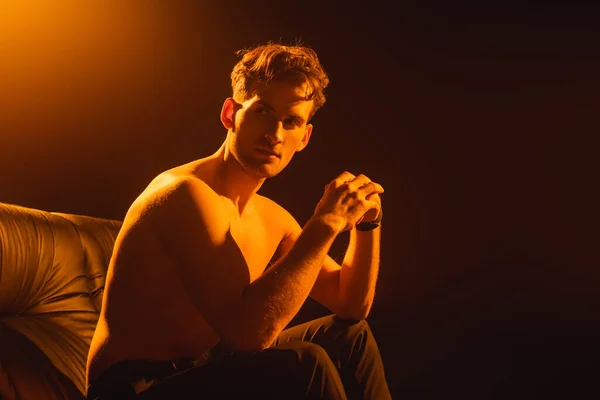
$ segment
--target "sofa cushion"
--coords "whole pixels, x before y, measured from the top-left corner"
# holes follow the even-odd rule
[[[0,398],[4,400],[20,400],[24,399],[73,400],[83,399],[84,397],[71,381],[55,368],[47,357],[32,343],[21,334],[0,323]]]
[[[106,274],[116,237],[122,223],[119,221],[96,218],[78,215],[59,213],[51,213],[64,218],[72,222],[79,235],[84,255],[84,266],[89,286],[89,292],[93,303],[97,311],[100,312],[102,303],[102,297],[106,278]]]
[[[112,247],[120,226],[120,222],[89,217],[58,214],[0,203],[0,323],[23,335],[46,355],[54,367],[72,381],[81,393],[85,393],[85,366],[90,343],[98,318],[107,266],[112,252]]]

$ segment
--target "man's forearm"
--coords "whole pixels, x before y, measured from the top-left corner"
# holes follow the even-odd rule
[[[339,295],[339,302],[343,311],[342,317],[351,318],[359,320],[367,317],[373,302],[379,267],[380,251],[380,244],[381,228],[377,228],[373,230],[364,232],[352,229],[350,233],[350,239],[340,272]]]
[[[247,286],[244,291],[239,310],[239,318],[243,319],[242,325],[249,335],[256,335],[257,346],[261,348],[267,347],[285,327],[297,313],[308,296],[316,280],[325,258],[338,232],[322,220],[318,219],[310,219],[289,252],[254,282]]]

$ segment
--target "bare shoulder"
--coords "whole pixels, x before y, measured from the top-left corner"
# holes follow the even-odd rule
[[[190,221],[190,217],[200,220],[202,226],[211,226],[210,232],[223,231],[227,229],[226,218],[222,218],[223,211],[223,204],[220,198],[209,185],[195,176],[184,174],[165,174],[156,178],[149,186],[147,190],[147,198],[142,200],[148,209],[153,209],[153,226],[160,231],[171,231],[168,233],[184,233],[181,229],[171,230],[176,227],[181,228],[187,226]]]
[[[200,194],[204,196],[216,195],[216,193],[202,180],[190,174],[179,174],[166,172],[157,176],[148,186],[146,190],[154,200],[161,201],[176,199],[183,195]]]
[[[166,174],[159,177],[153,181],[152,186],[149,186],[152,199],[160,205],[164,205],[167,208],[175,206],[180,206],[190,200],[199,201],[215,201],[218,197],[211,187],[199,178],[189,175],[184,175]]]
[[[166,238],[174,240],[186,234],[190,224],[200,222],[200,227],[208,228],[209,231],[214,233],[221,232],[222,237],[228,228],[221,217],[223,211],[222,202],[219,197],[210,186],[200,179],[190,174],[174,173],[167,171],[157,176],[133,202],[126,215],[123,223],[124,231],[130,232],[137,227],[143,228],[142,232],[151,231],[161,241]]]

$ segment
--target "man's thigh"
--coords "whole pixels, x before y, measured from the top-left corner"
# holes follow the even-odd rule
[[[320,347],[310,344],[290,343],[256,353],[227,355],[214,362],[178,373],[159,382],[147,391],[140,394],[139,398],[146,400],[171,399],[196,399],[200,398],[215,399],[240,398],[283,399],[305,398],[307,390],[324,387],[325,389],[334,393],[343,390],[339,376],[324,350],[314,351]],[[320,369],[323,373],[315,380],[315,369]],[[330,397],[326,394],[323,398],[339,398],[335,395]]]
[[[305,341],[317,344],[323,347],[329,352],[336,352],[336,350],[342,350],[350,345],[356,335],[369,328],[367,322],[363,320],[359,321],[343,319],[334,314],[332,314],[290,327],[281,332],[273,346],[277,346],[286,343],[290,343],[296,341]]]

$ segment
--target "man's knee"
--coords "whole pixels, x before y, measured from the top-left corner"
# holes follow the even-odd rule
[[[309,364],[318,366],[327,369],[334,365],[326,350],[321,346],[317,344],[310,342],[300,341],[295,343],[295,349],[298,355],[298,359],[301,364]]]
[[[295,349],[298,355],[298,366],[296,378],[301,382],[300,386],[308,398],[331,399],[346,399],[341,379],[337,367],[325,349],[320,345],[310,342],[301,341],[295,343]]]
[[[378,354],[379,352],[378,346],[369,324],[366,320],[350,320],[335,316],[334,317],[334,323],[331,327],[337,330],[337,339],[336,340],[343,344],[341,345],[349,355],[369,354],[374,356]]]
[[[370,328],[369,324],[366,319],[357,320],[353,319],[348,319],[337,316],[333,317],[336,319],[336,323],[344,325],[351,329],[359,331],[364,330],[368,330],[366,331],[370,332]]]
[[[373,335],[370,327],[368,322],[364,319],[360,320],[346,319],[338,316],[334,316],[334,328],[341,332],[344,332],[346,337],[354,339],[359,336],[367,338],[372,338]]]

